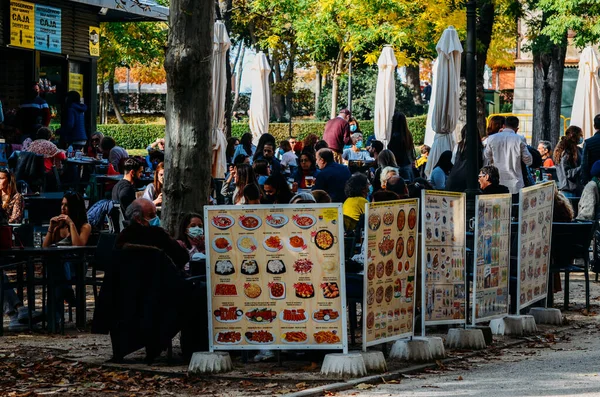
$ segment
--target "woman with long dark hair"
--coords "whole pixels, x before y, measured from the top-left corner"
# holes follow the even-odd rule
[[[240,142],[237,146],[232,156],[232,159],[235,160],[238,155],[242,154],[249,157],[251,160],[257,148],[252,144],[252,133],[246,133],[241,136]]]
[[[378,154],[377,163],[378,167],[374,174],[373,181],[372,179],[371,183],[373,187],[373,191],[375,192],[381,189],[381,181],[380,181],[382,170],[387,167],[391,167],[398,168],[395,157],[392,151],[385,149]]]
[[[315,145],[319,140],[319,137],[316,135],[311,133],[306,136],[303,141],[303,147],[302,151],[305,152],[312,152],[313,156],[314,156],[316,152]]]
[[[578,145],[583,143],[583,133],[580,127],[572,125],[565,131],[565,135],[561,138],[554,151],[554,161],[556,168],[558,182],[557,186],[559,191],[567,197],[578,197],[582,190],[579,180],[582,158],[582,150]]]
[[[439,158],[437,163],[432,171],[429,182],[431,183],[434,189],[439,190],[446,190],[446,182],[447,178],[451,171],[453,166],[452,161],[452,152],[448,150],[441,154]]]
[[[16,185],[16,179],[13,173],[6,169],[0,169],[0,192],[1,198],[0,203],[3,210],[9,223],[21,223],[24,212],[24,200],[22,196],[18,191]]]
[[[232,137],[227,140],[226,156],[226,160],[227,164],[232,164],[234,159],[234,154],[236,150],[236,149],[240,142],[238,138],[236,137]]]
[[[235,174],[234,178],[236,187],[233,193],[233,200],[232,204],[238,205],[245,204],[245,200],[243,192],[246,185],[251,184],[257,184],[255,175],[251,166],[247,164],[237,164],[235,168]]]
[[[455,147],[452,160],[453,166],[446,182],[446,191],[464,192],[467,188],[467,180],[468,176],[467,169],[467,126],[465,125],[460,131],[461,138],[460,142]],[[477,154],[478,154],[476,168],[479,169],[483,163],[483,147],[479,138],[476,141],[478,147]]]
[[[178,230],[177,240],[180,245],[188,250],[191,260],[194,254],[199,253],[204,254],[205,250],[204,241],[203,217],[199,214],[192,212],[187,214],[181,219]]]
[[[303,189],[311,189],[317,175],[319,171],[316,166],[316,161],[314,155],[311,151],[301,153],[299,160],[299,165],[298,167],[292,176],[294,180],[294,189],[297,190],[298,188]],[[309,177],[313,177],[307,185],[306,178]]]
[[[293,196],[286,179],[282,174],[275,174],[268,177],[263,187],[264,194],[261,201],[264,204],[288,204]]]
[[[399,169],[400,176],[407,182],[412,182],[414,176],[412,168],[416,158],[414,147],[413,139],[408,127],[406,116],[400,112],[396,112],[392,119],[392,133],[387,148],[392,151]]]
[[[85,246],[91,233],[91,226],[88,222],[84,199],[79,193],[68,191],[63,197],[61,205],[61,214],[51,218],[49,227],[43,243],[43,247],[48,247],[53,244],[77,246]]]

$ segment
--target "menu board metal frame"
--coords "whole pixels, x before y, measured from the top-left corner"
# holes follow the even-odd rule
[[[475,210],[474,258],[473,270],[474,268],[472,300],[472,325],[479,323],[502,317],[508,314],[510,308],[509,293],[510,271],[511,220],[512,198],[512,194],[499,194],[495,195],[476,195]],[[502,275],[498,273],[498,285],[487,289],[495,288],[497,290],[503,287],[505,292],[504,299],[505,311],[501,313],[498,311],[493,315],[482,317],[477,317],[477,306],[479,303],[477,299],[478,289],[482,287],[477,283],[478,275],[478,266],[484,267],[490,263],[484,259],[479,264],[479,255],[486,255],[492,258],[494,257],[493,250],[495,248],[505,251],[506,264],[496,266],[499,267],[505,266],[506,275],[506,283],[501,285]],[[505,248],[494,247],[494,236],[490,236],[489,243],[483,243],[481,249],[479,244],[480,234],[486,232],[480,228],[480,224],[485,223],[485,219],[480,219],[481,214],[479,210],[481,203],[487,201],[498,201],[500,206],[500,211],[504,211],[507,214],[505,219],[497,219],[498,225],[498,231],[504,230],[507,247]],[[498,252],[498,263],[502,256]],[[494,225],[488,225],[493,229]],[[504,221],[504,226],[500,223]],[[496,244],[501,244],[499,240]],[[497,237],[498,240],[503,237]]]
[[[517,279],[517,297],[516,314],[519,314],[521,309],[525,308],[543,299],[547,299],[550,271],[552,227],[554,206],[554,189],[556,189],[554,181],[549,181],[521,189],[519,193],[519,211],[518,236],[518,240]],[[548,250],[546,254],[542,253],[540,257],[538,258],[539,262],[543,262],[545,256],[545,262],[547,269],[545,276],[546,280],[545,284],[546,288],[544,292],[537,295],[532,294],[532,299],[521,301],[521,295],[526,295],[527,291],[521,292],[522,283],[521,278],[521,269],[523,265],[523,232],[522,234],[525,211],[531,210],[530,202],[525,206],[523,200],[525,195],[532,191],[546,189],[549,191],[544,194],[545,198],[549,195],[551,196],[550,205],[549,221],[544,216],[544,222],[547,222],[548,231],[546,237],[543,237],[543,228],[538,231],[542,233],[542,238],[546,238],[546,243]],[[531,233],[529,226],[526,233]]]
[[[364,261],[363,306],[362,342],[363,351],[366,351],[368,347],[412,336],[414,335],[414,315],[416,307],[416,296],[417,268],[419,252],[419,235],[418,230],[419,222],[419,199],[413,199],[398,200],[365,204],[365,217],[364,240],[367,245],[365,249]],[[377,338],[371,341],[367,340],[368,331],[367,326],[368,319],[369,307],[367,300],[369,281],[368,277],[369,271],[373,272],[373,280],[375,280],[375,274],[377,262],[365,253],[369,252],[369,235],[376,235],[380,228],[385,228],[383,218],[375,231],[370,228],[370,216],[373,210],[370,208],[383,207],[385,208],[396,207],[394,212],[393,221],[389,226],[394,226],[390,235],[395,241],[394,248],[392,252],[392,259],[388,259],[394,261],[394,270],[392,278],[399,279],[399,277],[396,273],[397,266],[405,266],[404,261],[400,261],[398,265],[396,264],[398,249],[398,240],[403,233],[407,238],[402,245],[402,253],[408,252],[408,237],[414,237],[414,249],[412,257],[407,255],[406,258],[406,263],[412,262],[413,291],[412,296],[412,312],[407,314],[411,317],[410,328],[407,332],[400,333],[382,338]],[[405,221],[402,232],[398,230],[397,222],[400,211],[404,211],[404,219]],[[415,213],[415,224],[412,230],[409,226],[409,213],[414,209]],[[397,298],[402,298],[402,296],[395,296],[396,290],[390,303],[394,303]],[[402,289],[407,283],[399,287],[398,293],[402,295]],[[406,274],[404,280],[412,276],[410,274]],[[381,278],[388,275],[382,272],[382,277],[376,277]],[[395,289],[397,287],[389,283],[389,285]],[[375,245],[379,242],[375,240]],[[398,311],[402,310],[398,307]],[[371,270],[368,269],[372,266]]]
[[[297,204],[293,205],[279,205],[205,206],[204,211],[207,293],[209,340],[209,351],[223,350],[342,350],[345,355],[348,351],[347,310],[345,276],[345,261],[344,238],[342,204]],[[211,277],[212,272],[211,251],[211,230],[209,213],[223,211],[233,211],[238,212],[246,210],[256,210],[267,211],[276,210],[283,211],[291,209],[297,210],[303,208],[308,209],[325,210],[329,209],[335,211],[338,236],[337,246],[339,251],[340,263],[336,274],[339,274],[340,323],[339,328],[341,329],[340,342],[335,344],[300,343],[294,344],[289,343],[257,344],[248,345],[238,344],[232,344],[222,345],[215,343],[214,338],[215,334],[213,316],[213,288]],[[315,296],[321,290],[315,287]],[[281,336],[277,334],[277,342],[280,341]],[[315,321],[309,318],[306,322]],[[288,222],[292,222],[291,216]],[[278,317],[277,321],[281,321]],[[240,321],[248,321],[243,319]]]
[[[430,190],[422,190],[421,213],[420,217],[421,221],[421,273],[421,323],[422,335],[425,336],[425,326],[430,325],[459,324],[466,324],[468,309],[466,306],[466,212],[466,193]],[[452,234],[462,236],[463,241],[462,245],[456,245],[454,248],[462,249],[462,255],[463,269],[462,269],[464,300],[464,318],[460,319],[429,321],[426,320],[427,306],[426,294],[427,257],[428,240],[426,232],[426,215],[428,196],[449,197],[458,198],[461,208],[461,216],[454,220],[454,225],[453,230],[458,230],[458,232]],[[435,290],[431,299],[436,302]],[[456,226],[462,224],[462,230]]]

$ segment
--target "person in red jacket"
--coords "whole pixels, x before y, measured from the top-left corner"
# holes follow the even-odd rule
[[[324,130],[323,139],[327,142],[329,149],[333,150],[334,160],[338,163],[342,163],[342,154],[344,146],[351,143],[349,121],[351,117],[351,112],[347,109],[341,109],[337,117],[332,119],[327,122]]]

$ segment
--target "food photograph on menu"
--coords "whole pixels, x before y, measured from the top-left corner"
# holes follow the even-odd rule
[[[255,349],[265,348],[306,349],[346,349],[345,301],[342,254],[343,240],[341,205],[299,206],[249,206],[205,207],[205,222],[207,226],[207,276],[212,350]]]
[[[425,325],[464,323],[466,318],[465,264],[465,193],[457,193],[427,190],[422,192],[422,200],[423,214],[421,219],[423,240],[422,249],[422,273],[424,277],[422,281],[422,301]]]
[[[473,323],[484,321],[508,314],[509,276],[510,246],[510,227],[512,199],[510,194],[504,195],[494,195],[478,196],[476,201],[475,238],[475,253],[476,275],[473,287],[474,304],[473,309]]]
[[[415,292],[418,228],[418,215],[419,203],[418,199],[411,199],[367,204],[365,238],[367,243],[364,267],[365,268],[364,289],[363,316],[366,320],[363,324],[363,351],[369,346],[413,335],[413,324],[415,300]]]
[[[520,193],[519,234],[518,242],[519,246],[518,269],[519,275],[518,282],[518,310],[547,297],[550,257],[551,232],[552,226],[553,212],[554,182],[549,182],[522,189]]]

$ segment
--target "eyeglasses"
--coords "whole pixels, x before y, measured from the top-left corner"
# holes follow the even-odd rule
[[[487,174],[480,174],[479,173],[478,178],[481,178],[487,176]]]

